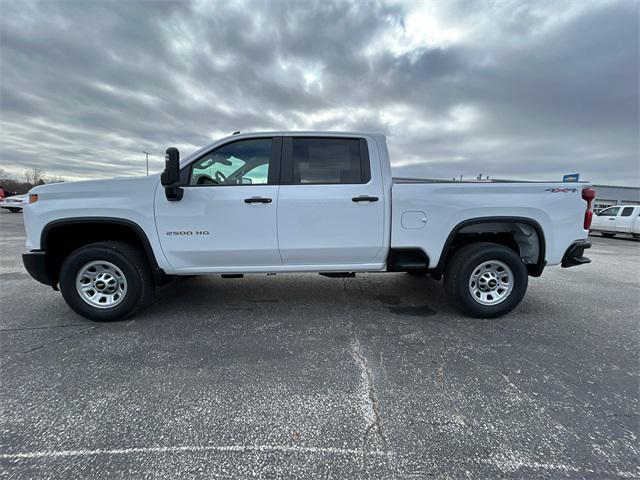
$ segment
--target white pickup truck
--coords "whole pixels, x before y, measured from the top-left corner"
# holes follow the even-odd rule
[[[615,206],[607,208],[599,212],[594,216],[591,231],[600,232],[602,236],[610,238],[618,234],[623,235],[631,235],[635,238],[640,238],[640,205],[623,205],[621,206]]]
[[[404,272],[444,279],[444,288],[455,304],[469,315],[486,318],[501,316],[516,307],[525,294],[529,276],[539,276],[547,265],[573,266],[590,262],[583,255],[591,219],[591,203],[596,193],[585,184],[523,182],[503,183],[393,181],[385,136],[379,134],[324,132],[273,132],[232,135],[209,145],[180,160],[176,148],[167,149],[165,170],[162,175],[46,185],[30,190],[30,203],[24,210],[27,239],[23,261],[28,272],[38,281],[59,289],[70,307],[85,318],[107,321],[127,318],[152,299],[155,288],[174,276],[216,274],[238,277],[246,273],[315,272],[331,277],[352,276],[360,272]]]

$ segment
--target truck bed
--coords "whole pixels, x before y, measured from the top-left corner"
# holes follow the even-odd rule
[[[475,182],[439,181],[424,179],[394,179],[392,186],[392,217],[391,248],[422,248],[427,255],[431,266],[437,264],[448,236],[468,219],[505,220],[526,218],[538,225],[544,234],[545,260],[548,265],[555,265],[560,263],[568,245],[575,239],[584,238],[583,220],[586,203],[581,197],[582,188],[588,183],[536,182]]]

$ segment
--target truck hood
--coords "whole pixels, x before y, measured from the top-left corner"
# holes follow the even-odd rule
[[[28,193],[56,197],[63,197],[69,194],[92,192],[96,194],[108,195],[109,191],[119,196],[123,191],[129,191],[132,193],[142,190],[153,189],[160,180],[160,174],[153,174],[153,175],[138,177],[117,177],[112,179],[54,183],[37,186],[31,189]]]

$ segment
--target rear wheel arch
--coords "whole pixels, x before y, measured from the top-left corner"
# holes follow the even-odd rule
[[[438,276],[443,274],[451,257],[460,249],[468,245],[479,242],[487,242],[500,244],[510,248],[520,255],[530,276],[540,276],[545,266],[545,236],[542,228],[536,220],[525,217],[502,217],[483,217],[464,220],[455,226],[449,234],[441,252],[438,263],[431,273]]]

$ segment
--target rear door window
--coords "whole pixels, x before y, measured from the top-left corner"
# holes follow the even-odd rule
[[[624,207],[620,215],[622,217],[628,217],[632,216],[634,209],[634,207]]]
[[[293,137],[292,142],[293,184],[354,184],[367,183],[370,178],[368,162],[368,155],[363,155],[363,140],[355,138],[315,138]]]

